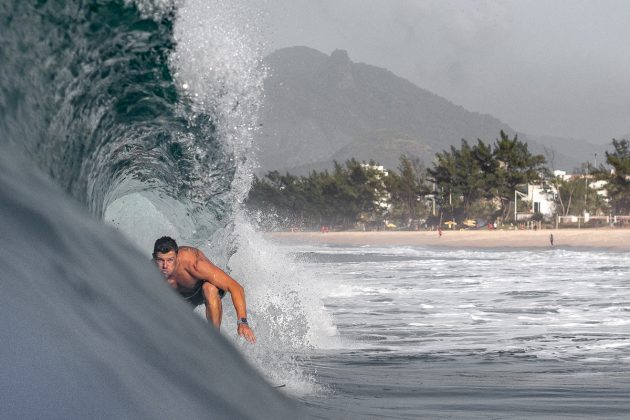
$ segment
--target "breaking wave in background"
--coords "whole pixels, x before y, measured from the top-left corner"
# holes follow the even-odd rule
[[[263,98],[264,68],[261,63],[260,16],[243,1],[195,0],[183,2],[79,1],[4,1],[0,7],[2,42],[0,53],[0,131],[7,134],[0,141],[21,149],[31,161],[96,216],[117,228],[148,256],[156,236],[170,235],[185,243],[201,247],[215,263],[233,274],[246,288],[250,315],[260,343],[252,347],[233,341],[259,370],[274,382],[288,383],[288,391],[299,394],[314,392],[314,380],[302,371],[299,361],[313,346],[325,346],[328,339],[335,336],[335,327],[323,312],[316,285],[311,285],[309,272],[287,262],[288,258],[258,235],[240,206],[250,187],[255,162],[252,140]],[[230,302],[224,302],[224,336],[235,336],[234,314]]]

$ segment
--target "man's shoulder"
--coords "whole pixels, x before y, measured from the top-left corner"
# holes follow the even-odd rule
[[[183,246],[179,248],[178,259],[180,266],[187,269],[193,266],[196,266],[200,262],[210,262],[210,260],[206,257],[202,251],[197,248],[189,246]]]
[[[195,254],[200,252],[199,249],[196,248],[191,246],[181,246],[178,248],[178,252],[190,253],[194,253]]]
[[[197,260],[199,256],[200,252],[198,249],[190,246],[180,246],[178,252],[178,260],[183,263],[188,262],[193,262]]]

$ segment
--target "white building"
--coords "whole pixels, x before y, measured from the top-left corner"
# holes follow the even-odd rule
[[[527,189],[527,200],[531,205],[530,209],[532,213],[540,213],[547,217],[555,214],[556,208],[554,198],[558,191],[552,186],[543,187],[542,185],[536,185],[528,184]]]

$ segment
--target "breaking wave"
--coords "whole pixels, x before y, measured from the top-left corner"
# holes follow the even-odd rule
[[[287,257],[260,251],[270,245],[256,233],[239,207],[250,187],[255,162],[252,142],[263,97],[262,46],[258,14],[244,1],[197,0],[183,1],[29,1],[3,2],[0,8],[2,47],[0,51],[0,142],[19,148],[38,167],[97,217],[116,227],[148,257],[154,238],[168,233],[182,242],[201,247],[217,265],[230,270],[247,288],[248,302],[261,343],[242,352],[271,380],[294,383],[296,392],[311,392],[312,379],[302,372],[296,359],[317,342],[316,336],[335,336],[334,326],[323,315],[315,294],[302,288],[312,274],[295,267],[287,268]],[[227,336],[233,335],[231,320],[223,326]],[[233,318],[227,303],[225,319]]]

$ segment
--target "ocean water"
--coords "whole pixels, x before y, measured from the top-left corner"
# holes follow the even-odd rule
[[[628,418],[630,413],[630,261],[625,254],[593,251],[543,250],[450,250],[403,247],[351,247],[285,244],[280,245],[311,273],[318,286],[324,309],[336,327],[335,340],[327,339],[308,354],[303,361],[320,388],[316,394],[298,396],[315,418],[463,418]]]
[[[257,219],[242,209],[256,163],[257,118],[264,103],[262,54],[265,30],[253,3],[239,0],[74,0],[4,0],[0,2],[0,204],[1,319],[0,324],[0,418],[202,418],[302,418],[295,402],[316,418],[410,418],[627,417],[627,314],[630,303],[624,281],[629,275],[623,254],[555,250],[542,252],[450,251],[404,248],[341,248],[272,243],[256,230]],[[216,334],[170,291],[148,261],[153,241],[166,233],[199,248],[246,287],[248,313],[259,342],[251,347],[235,336],[235,315],[227,296],[222,334]]]

